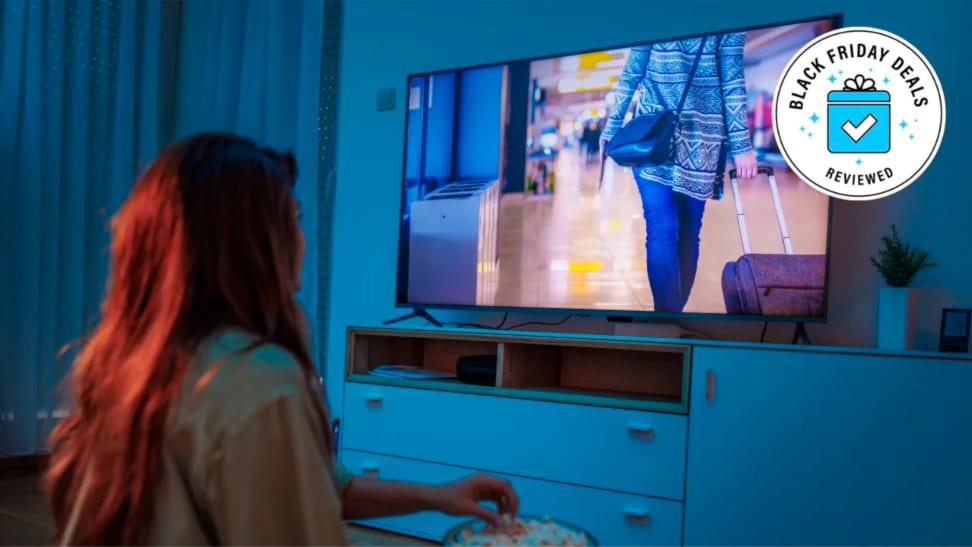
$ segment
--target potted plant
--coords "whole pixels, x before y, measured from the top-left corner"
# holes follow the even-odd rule
[[[910,286],[918,273],[925,269],[936,266],[928,251],[916,248],[903,241],[896,226],[891,225],[891,235],[880,238],[883,244],[877,256],[870,259],[885,281],[885,286],[880,288],[878,308],[878,347],[883,349],[902,350],[911,349],[914,337],[917,300],[917,291]]]

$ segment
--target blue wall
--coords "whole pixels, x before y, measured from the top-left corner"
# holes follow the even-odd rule
[[[503,116],[501,109],[503,104],[504,67],[498,66],[460,72],[459,78],[458,116],[457,123],[454,174],[457,179],[494,179],[499,177],[501,136]]]
[[[899,194],[871,203],[839,203],[835,206],[831,314],[829,324],[808,327],[815,343],[874,346],[877,291],[882,282],[867,260],[878,248],[880,235],[895,221],[909,240],[932,251],[940,267],[921,274],[916,283],[922,288],[918,341],[925,348],[936,346],[942,305],[972,306],[972,259],[966,239],[969,232],[968,204],[972,202],[972,184],[965,183],[972,138],[963,132],[972,120],[972,76],[966,68],[969,49],[967,22],[972,16],[972,7],[964,0],[928,1],[918,10],[914,2],[875,0],[820,0],[800,3],[742,0],[535,1],[529,0],[490,0],[402,2],[401,0],[347,2],[341,79],[340,136],[329,356],[329,398],[339,409],[347,325],[374,325],[394,315],[395,266],[403,141],[404,104],[393,112],[376,112],[375,93],[382,87],[403,85],[408,74],[485,64],[741,26],[757,25],[843,12],[846,26],[876,26],[901,35],[918,47],[933,64],[943,84],[948,106],[947,130],[938,156],[921,180]],[[761,325],[746,323],[699,323],[686,326],[713,336],[758,340]],[[436,313],[440,319],[498,321],[499,317],[478,317],[457,313]],[[604,321],[576,321],[558,328],[606,329]],[[770,326],[770,336],[783,337],[787,326]],[[367,166],[368,184],[361,184],[362,166]]]

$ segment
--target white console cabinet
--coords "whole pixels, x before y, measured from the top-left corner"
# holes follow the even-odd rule
[[[521,495],[523,513],[554,516],[585,527],[604,545],[972,545],[972,361],[968,355],[888,354],[832,348],[492,332],[350,329],[341,439],[341,458],[356,473],[409,481],[442,482],[482,470],[511,480]],[[495,386],[477,386],[451,381],[409,381],[368,376],[368,371],[381,364],[405,364],[452,371],[459,355],[497,354],[498,368]],[[433,512],[363,523],[436,541],[458,520]]]

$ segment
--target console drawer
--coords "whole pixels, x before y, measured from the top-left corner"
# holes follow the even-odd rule
[[[520,498],[520,513],[558,518],[585,528],[603,545],[651,545],[668,546],[681,544],[682,503],[547,481],[496,474],[511,481]],[[470,469],[366,453],[345,449],[342,453],[342,460],[354,473],[388,479],[428,483],[437,483],[455,480],[476,472]],[[362,523],[441,542],[446,530],[467,518],[450,517],[436,512],[425,512],[413,515],[375,519]]]
[[[687,427],[685,415],[656,413],[359,383],[348,382],[345,386],[342,444],[345,448],[465,467],[676,500],[683,500]]]

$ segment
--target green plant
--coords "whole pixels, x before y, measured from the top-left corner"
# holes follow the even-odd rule
[[[871,257],[870,261],[877,269],[885,280],[886,284],[892,287],[908,287],[919,272],[927,268],[936,267],[935,263],[930,261],[930,252],[915,248],[902,240],[895,225],[891,225],[892,232],[890,236],[882,236],[883,248],[878,251],[878,258]]]

